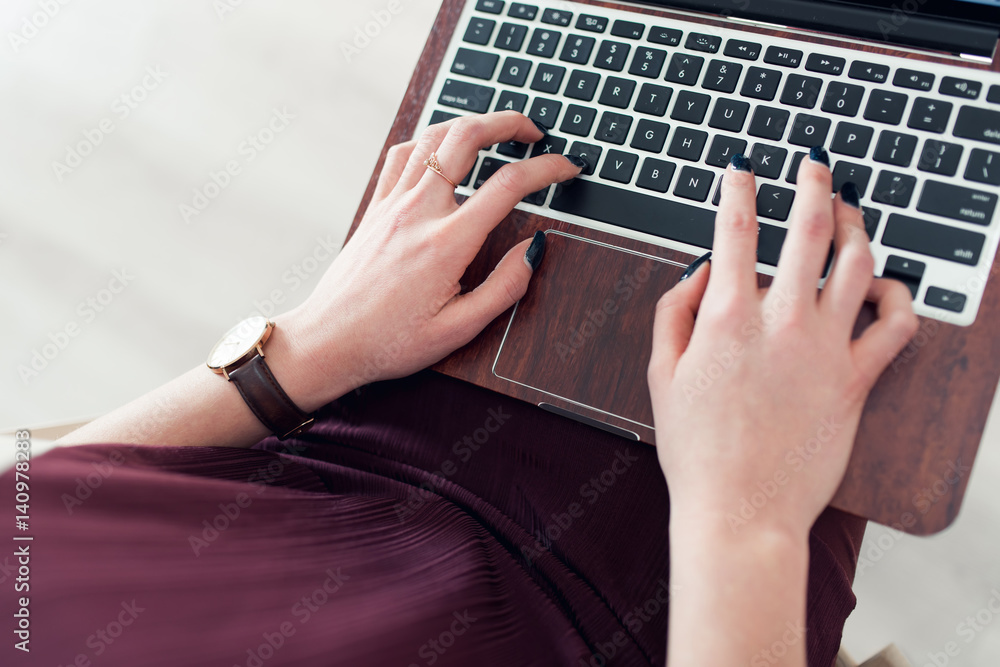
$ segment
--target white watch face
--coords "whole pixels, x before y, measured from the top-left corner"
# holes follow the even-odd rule
[[[210,368],[221,369],[237,361],[262,342],[269,330],[270,323],[265,317],[255,316],[242,321],[226,333],[210,352],[207,363]]]

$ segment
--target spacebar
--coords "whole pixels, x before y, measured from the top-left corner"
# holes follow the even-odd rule
[[[715,212],[666,199],[625,190],[582,179],[576,179],[558,187],[550,205],[551,209],[704,248],[711,248],[713,244]]]

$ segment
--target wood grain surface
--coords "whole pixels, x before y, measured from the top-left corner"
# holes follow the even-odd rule
[[[524,300],[510,330],[522,344],[535,335],[534,344],[508,350],[497,360],[512,310],[495,320],[477,339],[434,367],[442,373],[536,404],[545,402],[635,433],[644,443],[654,443],[654,431],[640,424],[652,424],[643,371],[652,339],[648,326],[657,298],[680,277],[681,268],[696,258],[680,252],[515,210],[491,235],[464,278],[463,285],[478,285],[510,247],[540,229],[616,246],[666,262],[630,298],[628,307],[583,342],[585,347],[611,348],[609,354],[571,354],[568,362],[557,353],[556,341],[573,333],[546,327],[544,314],[533,310],[547,288],[566,291],[558,312],[550,313],[551,321],[565,324],[588,319],[586,313],[603,301],[568,287],[564,266],[570,261],[593,293],[596,278],[605,276],[613,299],[614,283],[634,272],[649,259],[625,252],[581,253],[582,244],[563,237],[549,245],[546,258]],[[917,336],[879,380],[867,404],[847,474],[834,499],[833,506],[913,534],[929,534],[945,529],[958,515],[1000,372],[1000,289],[991,266],[976,324],[963,328],[923,318]],[[444,0],[353,224],[352,233],[368,208],[388,147],[412,138],[465,0]],[[741,25],[744,31],[920,60],[957,64],[954,58],[841,40],[821,33],[791,32]],[[615,418],[552,395],[558,391],[582,392],[582,403],[595,406],[633,405],[632,420]],[[630,10],[649,15],[691,21],[692,15],[585,0],[578,4]],[[966,68],[1000,71],[1000,57],[989,63],[962,63]],[[627,341],[635,356],[615,366],[614,357]],[[495,360],[498,370],[532,382],[517,385],[494,374]],[[706,25],[733,27],[728,23],[705,16],[695,20]],[[872,320],[873,314],[868,306],[859,320],[859,330]],[[558,390],[547,393],[526,384]],[[759,276],[760,285],[767,285],[771,278]]]

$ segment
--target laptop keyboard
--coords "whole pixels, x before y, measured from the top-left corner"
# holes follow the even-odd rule
[[[771,37],[741,30],[737,24],[724,29],[610,9],[560,2],[513,3],[500,0],[468,0],[422,117],[421,128],[459,116],[506,110],[521,111],[550,130],[538,144],[505,143],[484,151],[458,191],[469,196],[506,163],[548,153],[577,154],[590,165],[578,179],[528,196],[518,209],[698,254],[711,247],[721,180],[733,154],[746,153],[758,178],[758,271],[773,275],[786,234],[799,162],[813,145],[824,145],[831,154],[834,190],[849,180],[858,185],[878,275],[900,279],[910,287],[918,314],[961,325],[973,323],[998,244],[997,200],[1000,183],[1000,74]]]

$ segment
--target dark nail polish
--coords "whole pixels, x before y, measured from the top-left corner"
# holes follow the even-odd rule
[[[536,231],[532,241],[524,256],[524,260],[527,266],[534,272],[541,263],[544,256],[546,240],[545,234],[540,231]]]
[[[751,173],[752,170],[749,159],[743,154],[735,154],[731,159],[731,166],[734,170]]]
[[[548,129],[543,125],[537,121],[532,119],[532,121],[536,128],[544,134],[542,135],[547,135],[548,133]]]
[[[857,186],[852,182],[847,181],[843,185],[840,191],[841,199],[847,204],[857,209],[861,209],[860,202],[860,196]]]
[[[701,265],[711,260],[712,252],[711,251],[700,257],[690,264],[682,275],[679,281],[683,281],[694,275]]]
[[[828,152],[821,146],[816,146],[811,149],[809,155],[810,159],[814,162],[820,163],[830,168],[830,161]]]
[[[585,158],[576,155],[568,154],[570,155],[565,155],[566,159],[573,165],[578,168],[582,170],[586,169],[589,165]]]

